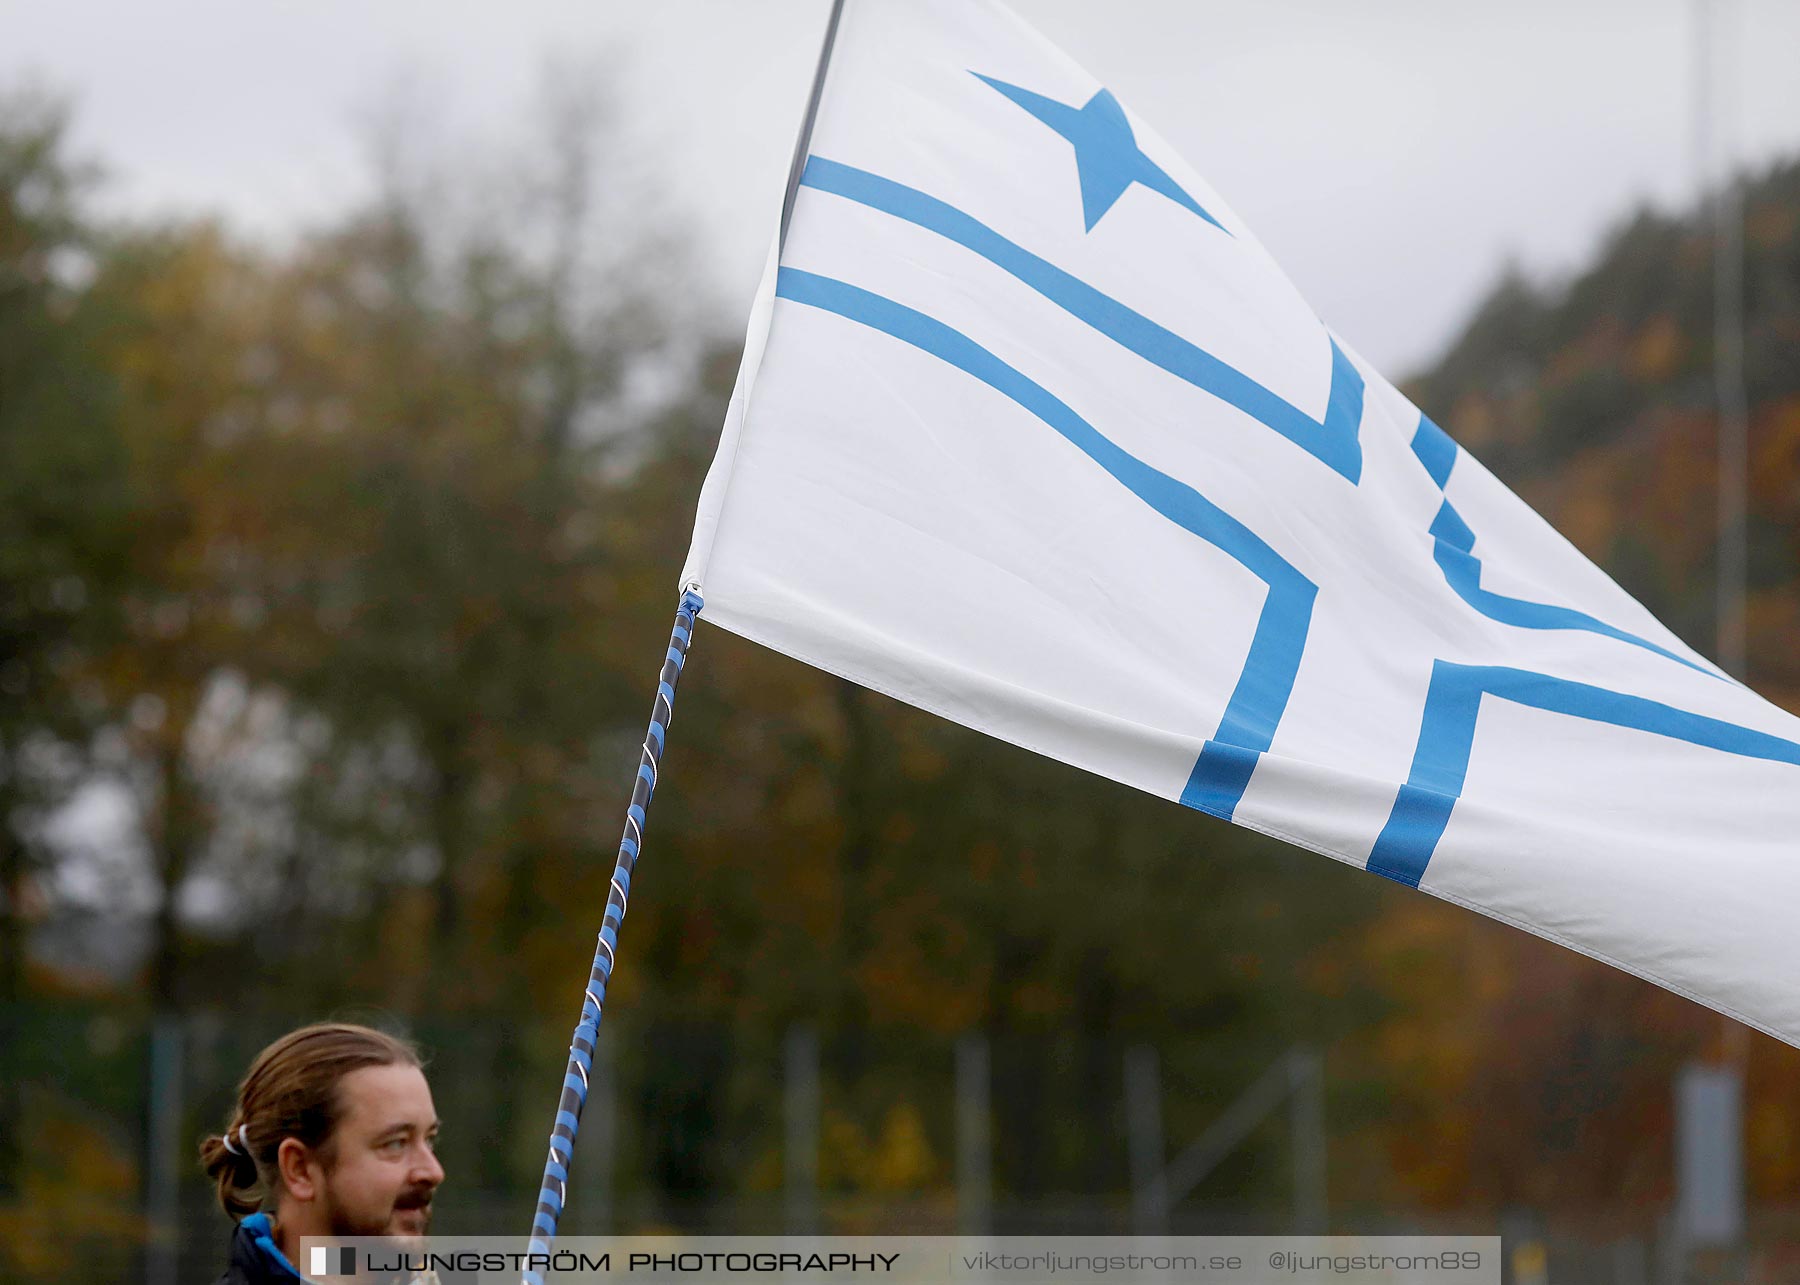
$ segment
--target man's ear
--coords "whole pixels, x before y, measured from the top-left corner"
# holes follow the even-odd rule
[[[284,1192],[296,1200],[311,1201],[318,1193],[319,1166],[316,1158],[303,1142],[290,1136],[281,1140],[276,1154],[277,1166]]]

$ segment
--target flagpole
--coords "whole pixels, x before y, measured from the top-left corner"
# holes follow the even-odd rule
[[[643,830],[670,721],[675,692],[696,620],[703,604],[698,584],[684,586],[641,755],[581,1013],[573,1035],[528,1246],[529,1255],[547,1255],[555,1239],[559,1217],[566,1203],[568,1172],[587,1092],[607,982],[614,967],[617,936],[628,902],[632,873],[643,842]],[[784,245],[846,0],[833,0],[805,112],[792,157],[780,220],[778,245]],[[543,1285],[543,1273],[528,1264],[523,1274],[524,1285]]]
[[[528,1246],[530,1255],[548,1254],[566,1198],[568,1170],[586,1098],[607,983],[614,968],[618,932],[628,904],[632,875],[643,841],[643,833],[670,722],[674,697],[702,600],[696,586],[689,585],[682,592],[641,753],[578,1023],[574,1030]],[[522,1276],[527,1285],[542,1285],[543,1273],[532,1266]]]
[[[800,182],[808,156],[813,128],[820,105],[830,60],[835,44],[845,0],[833,0],[805,112],[791,161],[779,227],[778,246],[784,246]]]

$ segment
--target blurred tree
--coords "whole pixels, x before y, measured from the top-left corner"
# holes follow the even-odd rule
[[[26,921],[34,894],[33,869],[44,853],[36,824],[80,779],[71,746],[79,743],[92,711],[73,682],[85,649],[105,632],[124,534],[122,523],[124,460],[114,428],[115,395],[107,371],[94,360],[92,343],[99,321],[88,284],[93,268],[93,231],[81,202],[90,173],[68,156],[63,106],[39,93],[0,94],[0,1199],[15,1190],[20,1176],[20,1077],[8,1061],[21,1040],[16,1027],[23,995]]]
[[[192,892],[191,876],[217,835],[217,803],[208,786],[227,765],[196,740],[214,684],[225,666],[241,658],[258,621],[255,601],[243,599],[232,559],[253,531],[259,504],[247,490],[255,335],[263,306],[264,270],[252,256],[229,246],[220,230],[203,224],[115,236],[101,264],[92,291],[106,301],[111,323],[95,346],[120,386],[119,430],[130,461],[132,539],[118,600],[122,624],[96,669],[116,721],[101,743],[101,765],[133,799],[156,893],[145,986],[152,1005],[170,1011],[190,1002],[184,958],[184,907]]]
[[[290,610],[269,616],[285,650],[260,646],[243,666],[279,686],[330,730],[330,762],[386,765],[367,799],[395,818],[384,835],[370,835],[353,914],[322,914],[283,962],[283,993],[329,997],[351,990],[431,1021],[551,1007],[534,971],[537,941],[591,937],[592,921],[569,923],[545,890],[567,868],[593,876],[610,865],[619,789],[641,730],[644,658],[658,655],[660,621],[622,645],[617,530],[608,522],[632,459],[644,450],[628,385],[643,365],[660,364],[676,380],[689,357],[663,337],[666,318],[648,303],[647,268],[594,222],[606,124],[573,80],[553,83],[542,128],[519,151],[508,203],[484,197],[465,210],[468,180],[415,181],[416,169],[396,164],[373,205],[307,245],[277,277],[263,343],[257,445],[287,462],[281,473],[251,468],[246,477],[272,484],[255,505],[277,548],[301,550]],[[512,1123],[523,1061],[510,1023],[494,1021],[445,1052],[452,1076],[481,1089],[503,1146],[470,1147],[471,1164],[494,1186],[517,1178],[527,1146]],[[317,970],[321,942],[334,941],[349,967]],[[577,947],[555,957],[558,981],[580,968]],[[340,817],[324,824],[325,843],[343,837]]]

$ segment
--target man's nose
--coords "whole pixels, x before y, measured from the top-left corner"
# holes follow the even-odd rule
[[[434,1151],[428,1147],[423,1149],[422,1163],[418,1166],[415,1181],[428,1183],[434,1187],[441,1184],[445,1176],[443,1168]]]

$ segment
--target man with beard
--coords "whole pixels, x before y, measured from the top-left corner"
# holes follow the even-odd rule
[[[233,1121],[224,1134],[204,1140],[200,1157],[227,1213],[238,1219],[228,1269],[215,1285],[278,1285],[306,1279],[299,1268],[303,1237],[424,1236],[430,1223],[431,1198],[445,1174],[434,1153],[438,1122],[418,1053],[409,1044],[377,1030],[345,1022],[305,1026],[282,1037],[259,1053],[240,1087]]]

